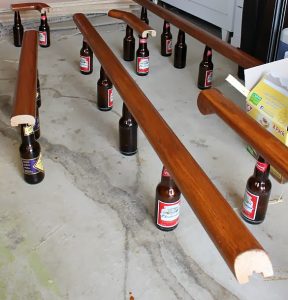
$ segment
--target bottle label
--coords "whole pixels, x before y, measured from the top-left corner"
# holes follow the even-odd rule
[[[90,57],[88,56],[80,56],[80,71],[85,72],[90,72],[91,68],[90,61]]]
[[[170,23],[166,22],[165,27],[167,29],[171,28],[170,27]]]
[[[205,76],[205,87],[211,87],[212,85],[213,70],[207,70]]]
[[[165,167],[163,167],[162,174],[162,176],[167,177],[171,177],[168,171]]]
[[[45,21],[47,17],[44,15],[42,17],[41,15],[41,20]]]
[[[259,200],[259,196],[253,194],[246,189],[243,203],[242,210],[242,214],[247,218],[251,220],[255,220],[255,218],[257,210]]]
[[[23,128],[23,132],[24,136],[28,136],[34,133],[33,128],[33,126],[31,125],[27,125],[29,126],[24,126]],[[35,119],[35,123],[36,125],[36,121]]]
[[[265,163],[264,163],[257,161],[256,166],[256,167],[260,172],[264,173],[267,169],[269,164]]]
[[[166,53],[168,54],[172,53],[172,39],[168,39],[167,41],[166,39]]]
[[[43,31],[39,31],[39,44],[42,45],[46,46],[47,44],[47,32]]]
[[[109,109],[111,107],[113,107],[113,89],[111,88],[112,89],[108,89],[108,105]]]
[[[212,51],[210,50],[207,51],[207,56],[210,57],[208,56],[212,56]]]
[[[149,71],[149,56],[147,57],[137,57],[137,73],[143,74],[147,74]]]
[[[43,166],[41,152],[40,155],[37,157],[33,159],[23,159],[22,157],[22,162],[24,173],[25,174],[30,175],[34,175],[41,172],[44,172],[44,168]]]
[[[157,220],[157,224],[162,227],[169,228],[176,226],[179,222],[180,206],[180,200],[177,201],[173,203],[166,203],[159,200],[158,201]]]

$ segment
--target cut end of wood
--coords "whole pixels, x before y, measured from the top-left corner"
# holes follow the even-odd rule
[[[35,125],[35,118],[33,116],[29,115],[16,115],[18,116],[13,116],[10,121],[12,127],[15,127],[22,124]]]
[[[249,278],[253,273],[257,273],[262,274],[264,278],[273,276],[273,270],[271,262],[267,254],[264,250],[258,249],[253,249],[255,250],[250,250],[238,255],[235,261],[234,266],[234,270],[236,278],[240,284],[243,284],[249,282]]]
[[[149,35],[153,37],[156,37],[156,30],[146,30],[142,32],[142,36],[143,38],[147,38],[148,34]]]

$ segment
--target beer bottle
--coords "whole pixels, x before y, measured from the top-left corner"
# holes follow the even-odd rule
[[[80,73],[86,75],[91,74],[93,71],[93,53],[87,42],[83,40],[83,44],[81,49],[80,52]]]
[[[172,35],[170,29],[170,23],[165,20],[164,19],[163,31],[161,35],[161,55],[164,56],[171,56],[172,52]]]
[[[155,205],[155,223],[157,227],[161,230],[166,231],[170,231],[174,229],[178,226],[179,221],[180,205],[180,199],[181,193],[174,181],[171,177],[164,165],[162,171],[161,182],[157,186],[156,190]]]
[[[133,35],[133,29],[128,25],[127,24],[126,30],[126,34],[123,40],[123,59],[126,61],[133,61],[135,56],[135,39]]]
[[[35,139],[33,130],[33,126],[24,124],[26,125],[21,125],[21,135],[22,143],[19,149],[24,173],[24,179],[27,183],[31,184],[35,184],[40,183],[43,179],[45,174],[44,171],[41,154],[41,149],[39,143]]]
[[[141,10],[141,14],[140,19],[148,25],[149,25],[149,20],[147,14],[147,9],[144,7],[142,7]]]
[[[40,87],[40,83],[38,75],[38,71],[37,73],[37,82],[36,97],[36,104],[39,109],[41,105],[41,94]]]
[[[260,156],[259,156],[254,170],[254,174],[249,178],[247,182],[241,214],[242,218],[249,223],[254,224],[258,224],[264,221],[267,208],[271,190],[271,182],[269,178],[270,165]]]
[[[212,54],[212,50],[210,47],[206,46],[204,51],[203,58],[203,59],[199,66],[198,81],[198,88],[202,90],[206,89],[211,88],[212,84],[213,71]]]
[[[46,12],[42,12],[44,13],[41,13],[41,22],[39,28],[39,45],[44,48],[46,48],[50,46],[50,29],[47,20]]]
[[[119,123],[119,147],[120,151],[123,155],[127,155],[127,156],[135,154],[137,151],[137,131],[138,125],[134,118],[127,108],[124,102],[123,104],[122,117],[120,118]]]
[[[40,127],[39,112],[38,106],[36,104],[36,114],[35,123],[33,127],[34,135],[34,136],[37,141],[40,137]]]
[[[15,11],[14,14],[14,24],[13,29],[14,45],[17,47],[21,47],[22,45],[23,33],[24,31],[22,23],[21,25],[21,20],[20,13],[19,11]]]
[[[185,42],[185,32],[181,30],[179,30],[178,35],[177,42],[175,45],[174,52],[174,67],[180,69],[185,67],[186,65],[187,47],[186,43]]]
[[[149,51],[147,47],[147,38],[145,38],[139,37],[139,47],[136,52],[136,73],[141,76],[145,76],[146,75],[149,73]]]
[[[101,65],[100,72],[100,77],[97,83],[97,105],[99,110],[103,111],[107,111],[112,109],[113,105],[113,86],[110,80],[107,76],[102,66]]]

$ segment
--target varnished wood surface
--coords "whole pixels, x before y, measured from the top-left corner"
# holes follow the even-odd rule
[[[12,111],[11,122],[11,126],[17,126],[23,124],[35,125],[36,103],[37,72],[38,41],[38,32],[34,30],[29,31],[25,31],[23,38],[23,40],[19,62],[18,71],[15,94],[13,107]]]
[[[11,4],[11,9],[14,11],[23,11],[32,10],[36,10],[42,13],[43,11],[49,12],[49,10],[50,6],[45,3],[37,2],[28,2],[24,3]]]
[[[162,18],[166,20],[188,34],[216,51],[244,68],[248,68],[263,64],[261,61],[240,50],[225,42],[208,32],[202,29],[181,17],[170,11],[160,6],[155,4],[148,0],[135,0],[133,1],[145,7],[152,12]]]
[[[108,12],[108,16],[119,19],[123,20],[126,23],[134,30],[140,35],[143,37],[147,37],[149,33],[152,37],[156,37],[156,32],[152,27],[148,25],[144,22],[139,19],[138,17],[131,13],[119,10],[113,9]]]
[[[205,115],[215,113],[220,117],[248,143],[254,147],[264,158],[287,178],[288,178],[288,148],[269,132],[262,127],[259,123],[250,117],[250,116],[222,94],[221,92],[216,89],[211,89],[200,92],[198,99],[198,107],[201,113]]]
[[[239,282],[243,283],[248,281],[248,276],[252,271],[261,272],[266,276],[271,276],[273,273],[271,263],[263,248],[248,230],[240,219],[190,154],[145,95],[116,57],[101,37],[83,14],[75,14],[73,18],[77,26],[89,44],[92,50],[125,103],[163,163],[168,169],[181,191],[231,270],[235,275]],[[245,257],[244,253],[250,257],[252,262],[248,265],[251,269],[247,271],[247,267],[240,263],[241,257]],[[266,257],[264,265],[260,265],[258,259],[253,260],[254,256],[260,255]],[[255,268],[254,263],[258,264]]]

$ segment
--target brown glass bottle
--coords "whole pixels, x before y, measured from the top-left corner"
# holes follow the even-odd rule
[[[39,111],[37,104],[36,107],[36,114],[35,123],[33,127],[34,135],[34,136],[37,141],[40,137],[40,126]]]
[[[127,24],[126,30],[126,34],[123,40],[123,59],[126,61],[133,61],[135,56],[135,39],[133,35],[133,29],[128,25]]]
[[[22,45],[23,36],[24,30],[23,26],[21,22],[20,12],[19,11],[15,11],[14,14],[14,22],[13,31],[14,45],[17,47],[21,47]]]
[[[199,66],[198,81],[198,88],[202,90],[211,88],[212,84],[213,71],[212,54],[212,50],[210,47],[206,46],[204,51],[203,58]]]
[[[37,81],[36,96],[36,104],[39,109],[41,105],[41,94],[40,87],[40,83],[38,75],[38,71],[37,73]]]
[[[242,218],[247,222],[253,224],[258,224],[264,221],[271,191],[271,182],[269,178],[270,165],[260,156],[259,156],[254,170],[254,174],[249,178],[247,182],[241,214]]]
[[[148,74],[149,72],[149,51],[147,47],[147,38],[144,38],[140,37],[139,40],[139,47],[136,52],[136,71],[137,75],[142,76],[144,76]]]
[[[21,135],[22,143],[19,149],[22,162],[23,169],[24,175],[24,179],[27,183],[31,184],[35,184],[39,183],[43,180],[45,175],[43,165],[42,163],[41,150],[39,143],[35,139],[33,129],[33,127],[29,125],[21,125]]]
[[[164,19],[163,30],[161,36],[161,55],[164,56],[171,56],[172,52],[172,35],[170,29],[170,23],[165,20]]]
[[[104,70],[101,65],[100,72],[100,77],[97,83],[97,105],[99,110],[104,111],[108,111],[112,109],[113,105],[113,87],[112,83],[108,77],[107,76]]]
[[[48,24],[46,13],[46,12],[42,13],[41,14],[41,20],[39,28],[39,45],[44,48],[46,48],[50,46],[50,28]]]
[[[161,181],[156,187],[155,206],[155,223],[157,227],[161,230],[166,231],[170,231],[174,229],[178,226],[179,221],[180,205],[180,201],[181,193],[174,181],[165,167],[163,166],[162,172]]]
[[[80,52],[80,73],[84,75],[88,75],[92,73],[93,71],[93,53],[87,42],[83,40],[83,44],[81,49]]]
[[[123,102],[122,116],[119,121],[119,149],[122,154],[127,156],[135,154],[137,151],[137,131],[138,125],[136,121],[124,103]]]
[[[177,43],[175,44],[174,51],[174,67],[180,69],[185,67],[186,65],[187,47],[187,46],[185,42],[185,32],[181,30],[179,30],[177,39]]]
[[[147,14],[147,10],[144,6],[143,8],[142,6],[141,11],[140,19],[148,25],[149,25],[149,20]]]

